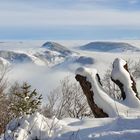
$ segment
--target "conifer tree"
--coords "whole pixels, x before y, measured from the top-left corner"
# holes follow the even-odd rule
[[[30,115],[34,113],[38,109],[41,104],[42,95],[39,95],[36,91],[36,90],[35,88],[32,92],[31,89],[31,85],[29,85],[29,84],[25,82],[21,87],[17,85],[15,85],[14,89],[13,87],[12,95],[15,101],[11,103],[11,107],[10,107],[16,117],[26,115]]]

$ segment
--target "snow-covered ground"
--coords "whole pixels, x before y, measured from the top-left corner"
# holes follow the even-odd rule
[[[78,119],[70,118],[66,118],[62,120],[59,120],[55,117],[51,119],[46,118],[40,114],[38,113],[37,113],[29,117],[28,116],[11,121],[7,127],[5,135],[1,136],[0,140],[139,140],[140,136],[140,119],[139,117],[133,118],[135,117],[129,117],[129,116],[124,118],[120,117],[110,118],[99,118],[101,119],[93,118],[88,118]]]

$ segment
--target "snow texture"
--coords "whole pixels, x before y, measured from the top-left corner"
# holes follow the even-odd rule
[[[94,140],[119,140],[117,139],[126,140],[138,140],[140,137],[140,118],[135,118],[130,117],[120,118],[121,117],[113,118],[91,118],[93,119],[88,118],[78,119],[70,118],[66,118],[62,120],[59,120],[54,117],[51,119],[46,118],[42,115],[38,113],[33,114],[35,115],[30,116],[26,116],[11,121],[7,126],[5,134],[1,135],[0,140]]]
[[[2,140],[5,138],[7,140],[29,140],[38,139],[43,140],[51,138],[57,135],[58,135],[58,131],[60,131],[63,125],[65,125],[66,124],[62,121],[60,121],[54,117],[55,118],[50,119],[46,118],[42,115],[38,113],[34,113],[36,114],[30,116],[26,116],[12,120],[7,126],[6,131],[4,135]]]

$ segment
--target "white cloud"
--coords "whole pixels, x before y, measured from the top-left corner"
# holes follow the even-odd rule
[[[1,10],[0,15],[1,23],[0,21],[0,26],[10,26],[8,27],[17,26],[26,26],[30,27],[39,26],[46,27],[52,25],[58,26],[59,25],[79,25],[106,26],[140,26],[140,12],[132,11],[134,12],[128,12],[113,10],[60,10],[54,9],[56,10],[44,10],[46,9],[41,10],[41,9],[36,11],[36,9],[32,9],[30,12],[30,10],[22,11],[10,11]]]
[[[43,95],[44,102],[48,93],[53,90],[60,85],[60,80],[61,80],[65,77],[69,75],[71,73],[62,70],[56,71],[50,70],[46,67],[41,67],[31,64],[20,64],[22,65],[17,65],[9,72],[8,79],[11,84],[13,84],[15,80],[16,81],[20,83],[27,82],[32,85],[33,90],[35,87],[39,93]]]

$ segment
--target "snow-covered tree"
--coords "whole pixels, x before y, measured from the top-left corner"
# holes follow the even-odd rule
[[[138,109],[140,108],[140,104],[139,95],[137,91],[136,84],[128,69],[127,63],[123,59],[117,58],[116,58],[113,63],[113,68],[111,74],[111,78],[114,83],[120,87],[122,100],[120,101],[119,102],[110,97],[103,88],[101,83],[100,80],[100,79],[96,69],[83,68],[81,67],[76,70],[76,80],[79,81],[80,84],[87,98],[88,103],[95,117],[109,117],[107,116],[114,117],[120,115],[126,115],[130,109]]]
[[[24,115],[33,114],[37,109],[38,111],[38,109],[41,104],[42,95],[39,95],[36,91],[36,90],[31,91],[31,85],[29,85],[29,84],[25,82],[21,87],[20,85],[16,83],[11,89],[10,91],[11,93],[11,98],[10,96],[11,100],[10,108],[14,113],[15,117]]]
[[[110,96],[115,99],[120,100],[122,99],[121,95],[121,91],[119,87],[112,81],[110,77],[111,77],[112,66],[111,64],[111,68],[110,66],[106,71],[102,80],[103,87],[109,96]],[[129,59],[128,58],[127,63],[129,70],[130,74],[135,78],[133,79],[137,79],[140,78],[140,60],[136,62],[132,61],[134,60]]]

